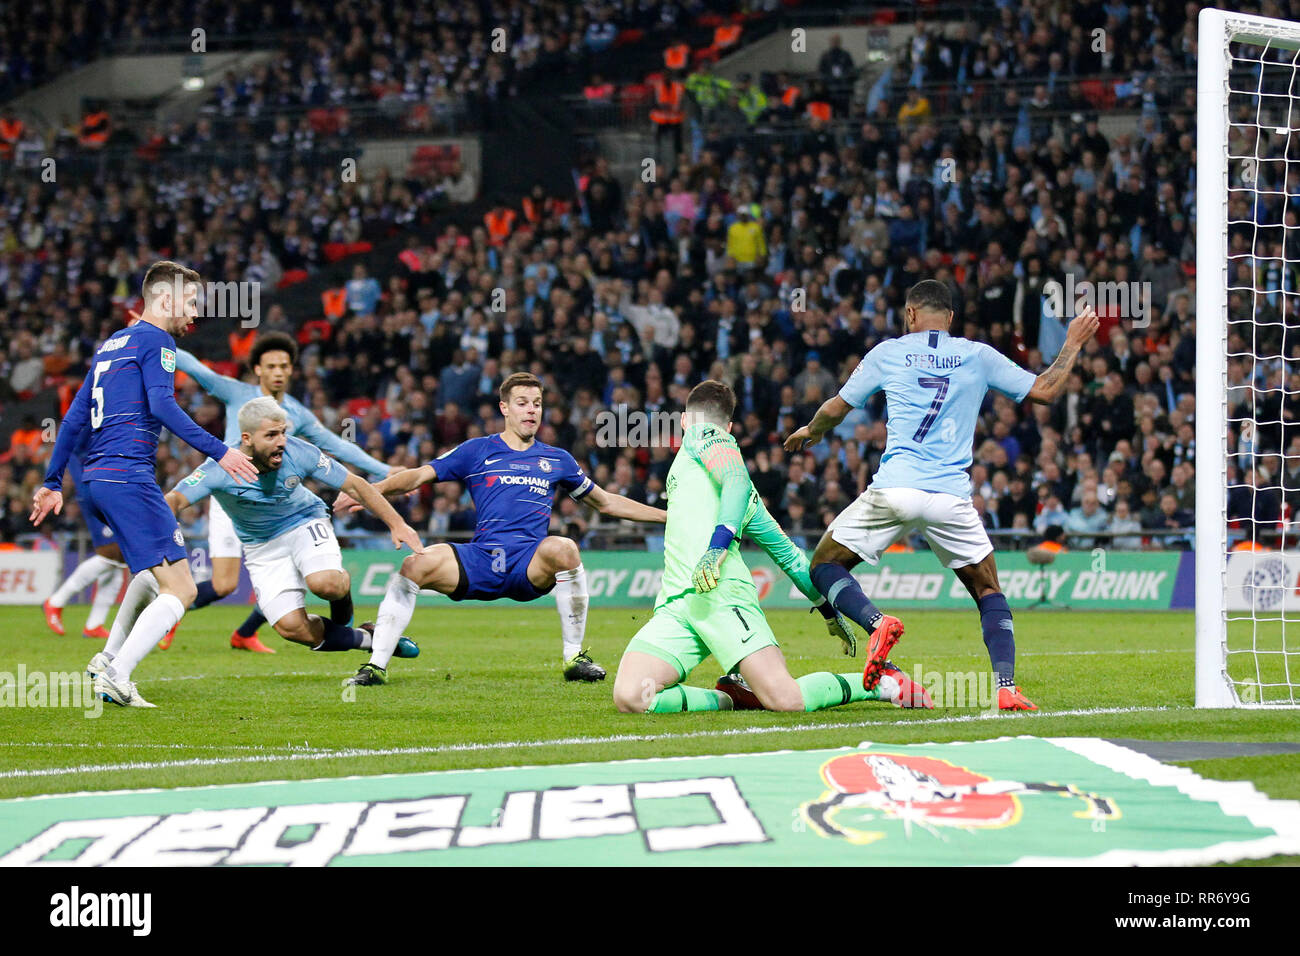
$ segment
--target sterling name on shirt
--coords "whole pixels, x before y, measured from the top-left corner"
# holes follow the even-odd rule
[[[959,367],[963,364],[963,356],[957,355],[938,355],[931,353],[910,353],[905,355],[905,366],[909,367],[933,369],[951,369]]]

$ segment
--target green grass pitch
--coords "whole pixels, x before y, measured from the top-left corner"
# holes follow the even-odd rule
[[[422,646],[420,658],[392,662],[389,685],[344,692],[340,682],[366,660],[364,652],[317,654],[287,643],[265,627],[261,637],[279,653],[262,656],[229,649],[228,637],[247,609],[220,605],[187,615],[170,651],[154,651],[135,672],[137,683],[157,710],[124,710],[106,704],[99,719],[87,719],[79,709],[0,707],[0,798],[37,794],[685,755],[851,746],[866,740],[885,743],[967,740],[1013,735],[1271,741],[1300,739],[1300,718],[1295,711],[1198,711],[1193,708],[1193,617],[1190,613],[1022,612],[1017,615],[1018,680],[1041,712],[997,715],[975,706],[909,712],[881,703],[862,703],[811,714],[748,712],[657,715],[619,715],[611,702],[612,677],[623,648],[649,610],[592,609],[587,629],[591,654],[611,672],[603,684],[567,684],[560,678],[558,620],[552,607],[497,604],[418,611],[408,633]],[[72,606],[64,614],[69,636],[56,637],[45,628],[38,608],[0,608],[0,673],[78,671],[102,644],[79,637],[86,609]],[[988,665],[975,613],[930,611],[904,614],[907,633],[892,658],[906,670],[983,673]],[[816,615],[778,609],[768,613],[794,673],[858,670],[862,660],[845,658]],[[1249,779],[1273,798],[1300,799],[1300,755],[1195,762],[1187,765],[1215,779]],[[720,672],[710,659],[688,682],[710,687]],[[358,607],[358,621],[374,612]]]

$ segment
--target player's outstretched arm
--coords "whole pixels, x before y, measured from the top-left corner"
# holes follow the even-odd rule
[[[178,406],[175,398],[173,373],[165,366],[159,348],[148,348],[139,358],[142,376],[146,389],[146,399],[150,413],[180,439],[218,463],[220,467],[237,480],[254,482],[258,474],[250,458],[238,449],[232,448],[204,430]]]
[[[785,449],[789,452],[798,452],[809,446],[817,443],[829,431],[841,423],[853,407],[837,394],[825,402],[818,410],[811,422],[792,433],[784,442]]]
[[[850,622],[837,612],[817,589],[810,578],[810,564],[805,554],[785,533],[760,500],[757,500],[754,512],[744,527],[744,534],[762,549],[794,583],[826,620],[829,633],[840,640],[845,654],[855,657],[857,647],[856,634]]]
[[[663,524],[667,518],[667,512],[633,500],[625,496],[610,492],[593,483],[589,492],[582,498],[583,502],[603,514],[613,518]]]
[[[43,484],[34,494],[32,512],[28,518],[34,526],[39,526],[50,512],[61,514],[63,502],[61,489],[63,478],[72,450],[77,447],[85,431],[90,425],[91,380],[87,378],[78,391],[58,431]]]
[[[173,489],[165,494],[165,500],[174,515],[179,516],[180,513],[191,504],[186,498]]]
[[[416,468],[399,470],[371,486],[381,496],[387,498],[401,497],[426,484],[439,481],[433,465],[427,464]],[[344,489],[334,503],[334,512],[340,515],[357,512],[364,507],[363,503]]]
[[[55,443],[47,468],[47,472],[43,483],[45,487],[55,491],[61,491],[63,476],[73,450],[78,446],[91,423],[92,380],[87,378],[77,392],[58,430]]]
[[[1038,376],[1026,397],[1031,401],[1041,404],[1051,404],[1063,393],[1070,373],[1082,348],[1096,333],[1099,326],[1099,320],[1093,307],[1089,306],[1073,319],[1068,327],[1066,341],[1051,367]]]
[[[238,400],[241,383],[235,379],[221,375],[206,366],[195,356],[186,350],[177,348],[176,353],[176,369],[185,373],[195,380],[196,384],[208,394],[224,403]]]
[[[396,472],[383,462],[370,455],[357,445],[332,432],[308,409],[301,408],[306,420],[303,426],[296,429],[296,435],[321,449],[345,464],[364,472],[368,475],[386,477]]]
[[[408,525],[376,487],[355,474],[350,473],[340,488],[343,493],[351,496],[379,518],[389,528],[395,548],[400,548],[404,543],[416,554],[423,553],[424,547],[415,531]]]

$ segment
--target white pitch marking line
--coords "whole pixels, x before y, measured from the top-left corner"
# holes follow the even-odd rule
[[[1008,713],[988,712],[932,718],[912,722],[894,721],[872,721],[737,728],[688,732],[677,734],[623,734],[600,737],[574,737],[545,740],[452,744],[424,747],[372,749],[357,748],[276,755],[258,755],[223,758],[193,758],[185,760],[136,762],[6,771],[0,773],[0,779],[48,777],[87,773],[312,760],[544,748],[555,746],[587,746],[616,743],[767,735],[771,734],[879,727],[920,727],[943,724],[960,724],[988,720],[1030,720],[1048,717],[1082,717],[1189,709],[1181,707],[1143,707],[1082,708],[1069,710]]]
[[[1108,649],[1061,651],[1017,651],[1017,657],[1056,656],[1086,656],[1140,654],[1194,654],[1194,648],[1168,648],[1164,649],[1144,649],[1130,650]],[[327,677],[333,675],[316,671],[263,672],[252,672],[220,675],[220,679],[264,678],[269,677]],[[216,675],[196,674],[192,675],[168,675],[143,678],[139,683],[144,684],[159,682],[217,679]],[[795,654],[786,656],[792,659],[810,659],[822,655]]]

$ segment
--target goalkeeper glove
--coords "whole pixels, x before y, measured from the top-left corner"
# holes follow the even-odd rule
[[[706,552],[696,565],[692,577],[692,581],[697,593],[705,593],[717,588],[720,578],[720,569],[734,535],[733,531],[725,525],[718,525],[715,529]]]
[[[856,657],[857,643],[855,630],[849,620],[827,601],[813,608],[822,614],[826,622],[829,634],[839,639],[843,647],[843,651],[846,656]]]

